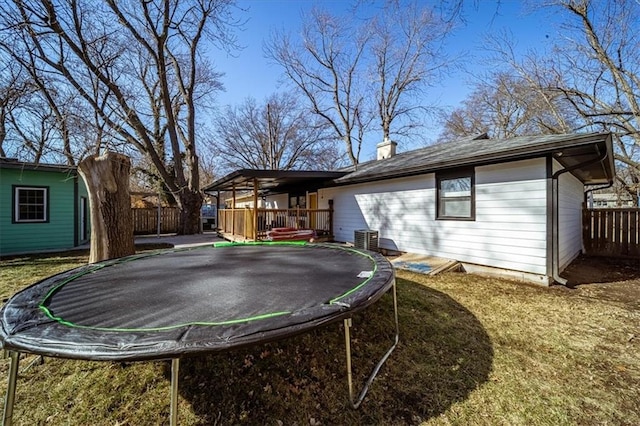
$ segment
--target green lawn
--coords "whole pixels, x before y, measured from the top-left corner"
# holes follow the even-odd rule
[[[433,277],[398,271],[398,292],[401,341],[370,388],[369,394],[358,411],[349,407],[346,380],[342,323],[287,340],[221,354],[186,359],[181,363],[179,421],[180,425],[245,424],[402,425],[415,424],[438,425],[553,425],[640,424],[640,313],[634,305],[584,296],[579,289],[545,288],[451,272]],[[123,425],[168,425],[170,362],[116,363],[73,361],[46,358],[44,365],[35,365],[20,374],[14,412],[14,424]],[[352,351],[357,387],[392,341],[392,298],[388,296],[354,319]],[[86,252],[66,255],[16,258],[0,261],[0,292],[4,299],[26,285],[54,273],[86,262]],[[6,375],[9,360],[1,360],[0,373]],[[28,356],[20,365],[24,366],[35,357]],[[0,391],[5,392],[6,384],[3,379]]]

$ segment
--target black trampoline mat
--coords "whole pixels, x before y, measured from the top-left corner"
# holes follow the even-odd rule
[[[355,288],[368,279],[358,276],[363,272],[373,273],[376,266],[374,260],[358,252],[345,250],[311,250],[300,245],[279,244],[265,247],[260,245],[230,245],[214,248],[210,247],[164,253],[121,262],[86,273],[58,287],[42,304],[53,318],[70,326],[117,330],[149,330],[183,326],[189,324],[215,325],[269,318],[328,303]]]
[[[5,304],[0,314],[0,343],[6,349],[67,358],[105,360],[132,360],[155,359],[222,350],[287,337],[349,316],[376,301],[395,283],[395,274],[389,261],[379,254],[332,244],[297,244],[293,243],[243,244],[224,243],[213,246],[168,250],[132,256],[88,265],[47,278],[17,293]]]

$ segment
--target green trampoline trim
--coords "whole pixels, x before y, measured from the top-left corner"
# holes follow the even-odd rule
[[[249,241],[245,242],[223,242],[213,243],[213,247],[218,248],[222,247],[237,246],[255,246],[264,245],[271,246],[276,245],[287,246],[301,246],[308,245],[308,242],[304,241]]]
[[[292,312],[278,312],[259,315],[252,317],[216,322],[197,322],[199,321],[190,322],[168,326],[159,327],[137,328],[119,328],[87,326],[73,323],[65,320],[60,317],[53,316],[46,307],[41,307],[46,313],[49,318],[61,324],[72,328],[89,329],[98,331],[117,332],[135,332],[158,331],[169,331],[178,328],[190,326],[221,326],[256,321],[290,314]]]
[[[340,300],[343,299],[361,288],[371,281],[377,271],[377,263],[374,258],[370,255],[350,248],[344,247],[337,247],[343,250],[351,252],[365,257],[372,261],[374,268],[369,277],[358,285],[339,296],[329,301],[330,304],[334,304],[339,303]]]
[[[167,326],[155,327],[118,328],[89,326],[73,323],[53,314],[44,304],[61,288],[65,285],[83,276],[104,268],[165,253],[169,251],[177,252],[194,250],[206,248],[219,248],[239,246],[255,246],[260,245],[275,246],[304,246],[309,244],[305,241],[268,242],[222,242],[211,245],[201,246],[179,249],[158,250],[150,253],[140,254],[129,256],[109,262],[99,264],[70,276],[60,283],[49,290],[38,306],[48,318],[65,326],[73,328],[112,332],[133,332],[166,331],[189,326],[222,326],[257,321],[291,314],[291,311],[285,311],[262,314],[250,317],[234,319],[224,321],[204,322],[196,321]],[[339,302],[371,281],[377,270],[377,263],[371,255],[346,247],[336,246],[330,248],[351,252],[367,258],[372,261],[374,268],[370,276],[356,286],[344,293],[328,301],[328,305],[344,305]]]

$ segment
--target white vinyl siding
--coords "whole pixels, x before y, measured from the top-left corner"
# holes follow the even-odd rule
[[[475,221],[436,221],[436,181],[434,173],[414,177],[325,189],[319,192],[319,208],[326,208],[329,199],[334,199],[334,232],[336,240],[353,242],[354,230],[367,228],[379,231],[379,246],[384,248],[454,259],[464,262],[546,275],[547,221],[546,163],[543,158],[475,168]]]
[[[579,180],[569,173],[565,173],[559,176],[559,204],[558,208],[559,214],[558,220],[559,228],[559,271],[565,269],[571,261],[575,259],[582,249],[582,207],[584,199],[584,186]]]

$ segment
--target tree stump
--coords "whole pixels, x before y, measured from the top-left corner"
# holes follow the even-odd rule
[[[95,155],[85,158],[78,166],[78,170],[85,183],[89,193],[91,226],[91,235],[89,263],[135,254],[133,217],[129,189],[129,183],[131,164],[129,157],[122,154],[108,152],[100,156]]]

